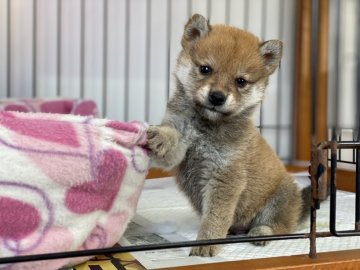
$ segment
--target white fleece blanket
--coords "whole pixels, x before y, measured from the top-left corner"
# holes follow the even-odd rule
[[[139,122],[125,123],[89,117],[69,115],[34,113],[19,113],[2,111],[0,115],[0,257],[100,248],[113,246],[120,238],[133,215],[141,192],[148,169],[149,158],[146,149],[146,125]],[[0,265],[0,269],[42,269],[50,270],[78,263],[88,258],[67,259]]]

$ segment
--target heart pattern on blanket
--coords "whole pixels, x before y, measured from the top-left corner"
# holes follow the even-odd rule
[[[66,122],[60,121],[56,121],[37,119],[24,119],[15,117],[11,112],[5,112],[0,112],[2,115],[0,124],[5,126],[10,129],[22,135],[29,136],[38,139],[62,144],[74,147],[78,147],[81,145],[77,139],[77,135],[75,130],[71,124]]]
[[[113,149],[110,149],[103,152],[103,153],[98,159],[96,171],[97,171],[96,179],[93,180],[80,185],[71,187],[66,193],[65,200],[65,204],[68,209],[79,214],[83,214],[99,210],[109,211],[111,209],[113,202],[119,191],[127,166],[127,162],[123,154]]]
[[[30,205],[18,200],[6,197],[0,197],[0,238],[15,240],[19,240],[29,235],[36,230],[41,222],[41,217],[37,209]]]

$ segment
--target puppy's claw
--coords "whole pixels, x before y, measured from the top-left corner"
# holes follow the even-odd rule
[[[264,225],[256,227],[255,227],[250,230],[248,234],[248,236],[262,236],[273,235],[273,231],[271,228],[271,227]],[[270,242],[268,241],[256,241],[254,242],[251,243],[257,246],[265,246]]]
[[[220,252],[221,248],[222,247],[217,245],[213,245],[211,246],[205,246],[193,247],[189,255],[190,256],[196,256],[207,257],[211,257],[215,256]]]
[[[148,128],[147,132],[148,142],[148,146],[152,152],[152,154],[158,157],[162,158],[164,157],[176,147],[176,136],[174,139],[174,134],[168,131],[170,130],[163,127],[153,126],[152,126]]]

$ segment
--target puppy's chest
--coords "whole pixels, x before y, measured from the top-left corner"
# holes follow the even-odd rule
[[[197,133],[190,146],[186,154],[186,156],[181,166],[182,172],[186,177],[188,181],[196,182],[200,184],[207,181],[212,177],[214,173],[218,173],[227,166],[232,155],[230,147],[224,143],[216,141],[208,134]]]

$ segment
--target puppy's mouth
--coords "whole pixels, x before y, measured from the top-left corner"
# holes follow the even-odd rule
[[[216,106],[210,105],[206,105],[202,104],[199,102],[195,102],[195,104],[198,109],[206,112],[207,111],[211,111],[209,112],[220,114],[218,115],[226,116],[230,115],[230,113],[222,110]]]

